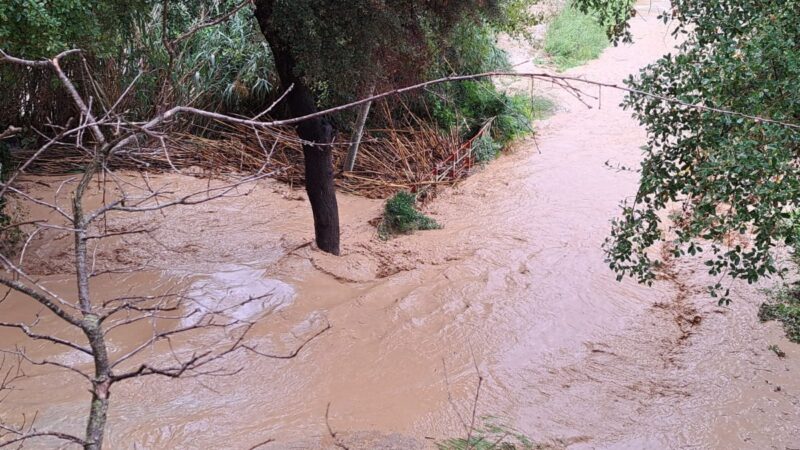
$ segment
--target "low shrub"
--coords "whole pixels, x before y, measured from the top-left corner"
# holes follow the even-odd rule
[[[488,121],[493,120],[491,135],[494,145],[485,139],[476,144],[482,148],[480,160],[487,160],[489,156],[495,154],[497,149],[491,150],[497,145],[503,147],[512,141],[533,132],[531,125],[532,120],[542,117],[552,110],[553,103],[546,98],[500,92],[491,79],[481,79],[437,86],[434,92],[430,92],[424,97],[428,112],[438,127],[448,132],[456,130],[462,139],[471,139]],[[464,26],[457,29],[444,55],[445,64],[434,73],[434,77],[456,74],[464,74],[512,70],[508,56],[497,44],[497,33],[491,26]]]
[[[475,161],[479,163],[485,163],[497,157],[503,146],[492,138],[491,134],[487,133],[481,136],[472,143],[472,154]]]
[[[417,230],[426,230],[439,229],[442,227],[435,220],[419,212],[416,208],[416,196],[406,191],[400,191],[388,200],[385,206],[383,219],[379,227],[379,233],[384,239],[396,234],[408,234]]]
[[[430,98],[432,115],[438,127],[451,132],[455,127],[462,139],[472,138],[489,120],[493,121],[491,128],[491,139],[479,139],[474,145],[473,151],[478,151],[477,160],[481,162],[489,160],[508,144],[533,132],[532,121],[546,116],[555,108],[552,101],[544,97],[531,97],[520,94],[508,94],[498,91],[492,82],[488,80],[470,81],[447,87],[441,95]]]

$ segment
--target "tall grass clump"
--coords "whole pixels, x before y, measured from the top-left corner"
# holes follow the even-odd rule
[[[408,234],[418,230],[426,230],[439,229],[442,227],[435,220],[423,214],[416,209],[416,196],[406,191],[400,191],[388,200],[385,206],[383,219],[379,227],[379,235],[385,239],[393,235],[404,234]]]
[[[550,24],[545,37],[544,50],[548,53],[559,70],[565,70],[582,64],[598,57],[609,44],[609,40],[602,24],[593,16],[580,11],[569,3],[555,18]]]

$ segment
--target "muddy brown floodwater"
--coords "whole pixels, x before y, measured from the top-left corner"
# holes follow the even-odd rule
[[[535,86],[557,99],[560,112],[538,125],[539,134],[430,204],[427,211],[446,228],[381,242],[368,222],[380,214],[381,202],[341,195],[344,255],[336,259],[302,245],[312,240],[310,210],[302,194],[273,182],[262,182],[247,196],[135,218],[111,217],[111,226],[130,227],[134,222],[155,224],[158,244],[131,235],[96,250],[98,265],[149,263],[149,272],[99,278],[92,289],[105,297],[136,291],[156,292],[183,287],[191,296],[216,300],[272,294],[257,310],[238,311],[243,318],[271,309],[251,338],[262,348],[286,353],[329,322],[333,328],[309,344],[294,360],[278,361],[240,353],[229,364],[244,368],[238,375],[198,380],[139,379],[118,386],[113,394],[107,438],[108,448],[247,448],[274,438],[265,448],[332,448],[324,416],[330,403],[329,424],[349,448],[429,448],[436,439],[465,436],[460,417],[470,416],[479,375],[485,380],[475,410],[529,436],[533,441],[559,448],[800,448],[800,350],[785,340],[777,324],[758,324],[755,313],[765,294],[752,287],[735,286],[731,308],[720,308],[704,293],[709,280],[696,260],[673,262],[653,288],[615,281],[600,248],[621,200],[635,193],[637,174],[609,169],[604,163],[637,166],[646,134],[618,105],[622,94],[604,89],[601,108],[588,109],[568,95],[544,85]],[[58,373],[36,371],[0,406],[0,416],[39,411],[38,426],[80,431],[90,398],[81,380]],[[569,73],[615,83],[672,48],[672,41],[656,14],[664,2],[642,5],[632,24],[636,44],[608,49],[599,59]],[[26,268],[66,295],[71,291],[68,250],[57,235],[42,235],[32,244]],[[15,297],[1,306],[2,316],[24,319],[39,310]],[[206,181],[178,175],[161,175],[150,181],[182,190],[200,186]],[[29,351],[75,364],[88,363],[44,345],[26,343]],[[112,336],[110,345],[120,347],[138,336],[123,331]],[[18,334],[0,330],[4,348],[24,342]],[[778,343],[789,356],[780,360],[766,347]],[[517,49],[513,56],[524,63],[526,53]]]

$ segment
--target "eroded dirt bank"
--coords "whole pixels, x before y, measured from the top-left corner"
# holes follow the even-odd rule
[[[271,182],[261,183],[247,196],[135,218],[112,217],[111,226],[130,227],[133,221],[155,228],[150,236],[127,236],[96,252],[98,265],[148,264],[146,273],[100,277],[94,290],[110,297],[146,286],[153,291],[185,286],[192,295],[222,298],[274,293],[264,306],[275,310],[252,334],[259,346],[285,353],[328,322],[332,329],[308,345],[297,358],[280,362],[242,353],[231,362],[245,369],[232,377],[177,381],[150,379],[119,386],[113,397],[108,438],[109,448],[247,448],[273,438],[267,449],[332,447],[324,413],[330,403],[329,424],[351,448],[427,448],[436,439],[465,435],[459,416],[470,415],[479,374],[484,380],[476,411],[527,434],[535,442],[570,448],[783,448],[800,446],[800,351],[782,338],[778,326],[757,324],[755,310],[764,295],[752,288],[736,287],[732,308],[718,308],[704,293],[708,281],[700,265],[684,261],[672,264],[654,288],[616,282],[599,249],[620,200],[635,193],[637,174],[610,170],[604,162],[636,167],[645,132],[619,107],[620,93],[602,91],[602,108],[588,109],[565,93],[537,85],[557,98],[563,110],[539,126],[540,135],[431,203],[428,212],[446,227],[382,243],[368,221],[380,214],[381,203],[342,195],[344,256],[338,259],[305,247],[311,239],[310,211],[302,194]],[[89,398],[76,378],[38,372],[2,405],[3,412],[40,410],[39,423],[80,430]],[[655,20],[657,4],[642,7],[632,26],[637,43],[607,50],[600,59],[571,73],[600,81],[617,82],[671,48],[664,25]],[[68,293],[71,288],[64,271],[70,263],[62,247],[43,235],[29,253],[27,267],[44,275],[53,288]],[[197,188],[207,181],[171,175],[150,180],[182,190]],[[12,298],[0,312],[22,318],[37,311]],[[73,358],[37,344],[28,348],[58,358]],[[776,342],[789,354],[782,361],[766,348]],[[0,331],[3,344],[20,342],[18,334]],[[121,332],[112,338],[121,344],[132,337]]]

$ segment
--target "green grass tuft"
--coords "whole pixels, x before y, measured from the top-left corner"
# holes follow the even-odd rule
[[[527,436],[496,422],[496,418],[490,417],[484,417],[485,423],[483,427],[477,427],[471,432],[469,437],[446,439],[448,440],[436,442],[437,450],[543,450],[553,448],[549,445],[538,444],[530,440]]]
[[[544,49],[548,53],[559,70],[565,70],[582,64],[598,57],[609,44],[609,40],[603,27],[595,18],[578,10],[569,4],[550,24],[546,33]]]
[[[429,230],[443,228],[435,220],[419,212],[416,208],[416,196],[404,191],[400,191],[388,200],[385,206],[383,219],[379,227],[379,235],[385,239],[393,235],[404,234],[408,234],[418,230]]]

